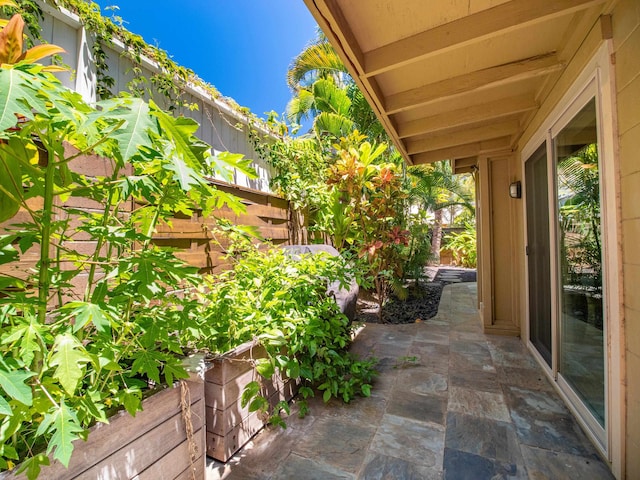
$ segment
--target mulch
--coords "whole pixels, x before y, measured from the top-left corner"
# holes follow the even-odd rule
[[[399,324],[422,322],[434,317],[437,313],[442,292],[445,285],[452,283],[450,278],[455,275],[462,282],[475,282],[477,277],[475,269],[467,269],[451,267],[444,267],[434,268],[430,267],[428,272],[427,281],[411,282],[406,285],[408,297],[402,300],[393,295],[384,305],[382,311],[382,323]],[[356,321],[372,323],[380,323],[377,303],[372,295],[368,292],[361,290],[361,294],[358,300]]]

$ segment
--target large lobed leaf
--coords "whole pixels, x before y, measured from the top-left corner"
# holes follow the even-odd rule
[[[104,310],[97,304],[86,302],[77,301],[75,302],[69,302],[63,306],[63,310],[69,312],[69,315],[75,319],[73,328],[74,333],[83,328],[91,322],[99,333],[105,331],[110,327],[110,313]]]
[[[0,359],[0,386],[8,396],[28,406],[32,404],[32,391],[30,386],[25,384],[24,382],[36,374],[33,372],[21,371],[13,368],[9,368],[5,362]]]
[[[12,218],[18,212],[20,205],[20,200],[22,193],[22,172],[19,161],[11,156],[4,153],[5,147],[8,148],[8,144],[0,144],[0,223]]]
[[[43,85],[42,78],[17,68],[8,69],[0,68],[0,135],[7,129],[15,126],[17,122],[17,115],[29,118],[33,118],[33,110],[39,111],[43,111],[47,108],[45,102],[37,90]]]
[[[32,314],[26,314],[21,318],[16,316],[13,320],[16,324],[10,329],[8,329],[8,335],[2,339],[2,345],[9,345],[13,348],[18,347],[18,353],[25,364],[30,365],[35,357],[35,353],[41,351],[44,340],[43,338],[46,333],[46,327],[40,324]]]
[[[50,432],[52,435],[48,443],[47,454],[55,450],[53,457],[66,467],[68,466],[73,450],[73,441],[80,438],[80,434],[84,431],[75,413],[62,401],[60,405],[56,405],[53,409],[53,411],[46,414],[36,433],[38,435],[43,435]]]
[[[140,147],[151,147],[151,141],[149,132],[158,132],[158,127],[157,122],[150,114],[149,106],[144,100],[137,98],[116,98],[99,102],[98,106],[99,110],[91,116],[98,118],[103,116],[103,112],[108,112],[108,118],[115,120],[124,120],[123,125],[110,135],[117,141],[121,156],[124,162],[128,161],[137,154]]]
[[[84,376],[84,366],[90,362],[91,358],[84,350],[77,338],[68,333],[66,335],[57,335],[49,365],[57,368],[52,376],[58,380],[64,389],[68,394],[73,395],[81,378]]]

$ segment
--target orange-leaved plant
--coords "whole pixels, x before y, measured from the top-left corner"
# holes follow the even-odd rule
[[[10,68],[10,66],[23,62],[26,63],[35,63],[45,57],[66,52],[60,47],[55,45],[47,44],[37,45],[23,52],[24,38],[24,30],[25,22],[20,14],[14,14],[10,20],[1,20],[0,26],[4,27],[0,31],[0,65],[4,68]],[[0,6],[18,6],[11,0],[0,0]],[[65,69],[55,65],[51,65],[44,68],[49,71],[58,71]]]

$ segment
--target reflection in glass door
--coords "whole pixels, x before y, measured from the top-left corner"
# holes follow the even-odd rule
[[[529,339],[538,352],[550,367],[552,366],[552,335],[551,312],[551,285],[549,221],[548,176],[547,159],[547,144],[543,143],[525,163],[526,210],[527,230],[527,251],[529,306]]]
[[[600,178],[598,162],[597,122],[595,99],[591,99],[554,138],[556,177],[557,187],[556,192],[559,283],[559,355],[558,372],[602,428],[605,428],[605,392],[604,319],[600,191]]]

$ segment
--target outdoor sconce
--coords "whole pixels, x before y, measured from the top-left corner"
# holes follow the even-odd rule
[[[515,182],[511,183],[509,187],[509,196],[512,198],[521,198],[521,184],[520,180]]]

